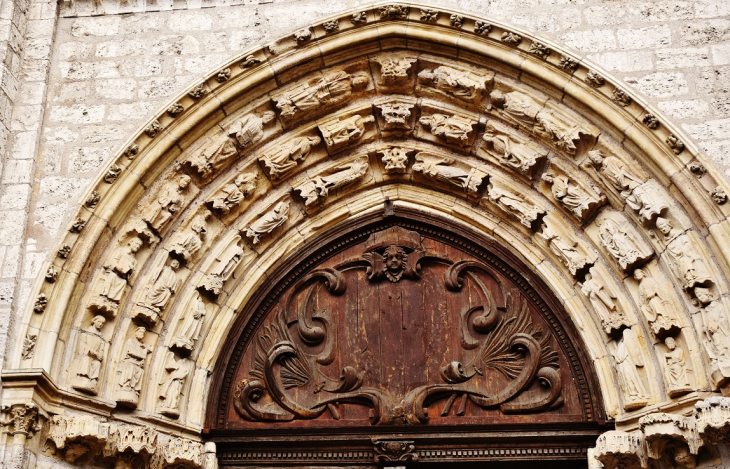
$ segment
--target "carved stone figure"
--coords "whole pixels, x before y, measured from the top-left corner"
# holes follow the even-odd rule
[[[343,120],[331,121],[323,124],[319,126],[325,142],[329,150],[338,150],[348,145],[353,144],[360,140],[365,133],[365,124],[375,122],[375,118],[371,115],[366,116],[354,115]]]
[[[574,277],[590,263],[589,259],[579,252],[577,248],[579,242],[575,241],[567,241],[562,238],[559,233],[548,225],[544,225],[542,232],[540,234],[548,243],[550,249],[569,270]]]
[[[651,327],[652,331],[658,336],[661,337],[674,330],[678,330],[680,326],[674,304],[668,298],[668,287],[662,285],[645,270],[641,269],[636,269],[633,274],[634,279],[640,283],[638,289],[640,306],[642,311]]]
[[[730,379],[730,323],[727,312],[721,302],[717,300],[709,288],[701,287],[694,287],[694,293],[701,308],[703,342],[708,355],[712,361],[711,375],[716,386],[720,386]]]
[[[629,327],[629,323],[625,313],[616,301],[616,296],[606,286],[603,282],[593,277],[592,273],[586,273],[584,282],[581,287],[581,291],[588,299],[601,320],[605,333],[610,334],[614,331],[618,331],[625,327]]]
[[[676,397],[692,390],[687,373],[687,367],[683,349],[678,346],[672,337],[665,338],[665,344],[670,351],[664,354],[665,376],[668,386],[668,395],[671,397]]]
[[[486,142],[485,149],[497,159],[500,163],[521,173],[529,175],[538,161],[546,156],[546,153],[539,153],[528,145],[522,142],[513,131],[498,123],[490,121],[487,125],[486,131],[482,138]]]
[[[686,233],[673,227],[670,221],[662,217],[658,217],[655,224],[663,236],[663,240],[666,246],[664,257],[675,275],[681,281],[684,288],[688,290],[697,285],[706,283],[709,279],[708,269],[703,259],[694,243]]]
[[[102,363],[105,358],[107,350],[107,343],[103,338],[101,334],[101,330],[106,320],[102,315],[95,315],[87,329],[80,332],[77,341],[74,357],[69,368],[69,379],[71,386],[75,389],[96,395],[99,375]]]
[[[385,164],[384,171],[389,174],[401,173],[401,174],[406,172],[408,161],[408,154],[413,150],[401,147],[394,146],[381,150],[377,152],[383,155],[382,160]]]
[[[486,87],[487,77],[478,75],[474,73],[466,71],[462,71],[446,66],[440,66],[433,70],[427,69],[420,72],[418,76],[421,83],[431,86],[455,97],[469,101],[480,100],[486,91]]]
[[[152,351],[148,346],[143,343],[146,331],[145,327],[136,327],[133,337],[126,340],[124,348],[123,357],[117,368],[119,390],[117,390],[116,401],[121,404],[136,408],[142,387],[142,381],[147,355]]]
[[[431,178],[444,183],[457,186],[471,194],[475,194],[486,175],[479,174],[474,170],[467,172],[463,169],[457,166],[453,166],[454,160],[450,158],[444,158],[434,157],[422,154],[416,155],[416,164],[413,165],[413,170],[422,174],[426,177]]]
[[[300,162],[307,158],[314,146],[318,145],[321,141],[320,137],[314,136],[309,137],[301,137],[295,138],[281,145],[261,156],[259,160],[267,172],[271,180],[275,182],[280,180],[286,176],[297,167]]]
[[[648,401],[648,394],[642,380],[639,375],[638,368],[644,366],[640,353],[641,348],[635,335],[631,329],[624,329],[621,339],[616,342],[615,350],[612,352],[615,362],[616,371],[619,378],[619,385],[624,394],[625,401],[624,406],[624,410],[633,410],[645,406]]]
[[[334,190],[351,183],[365,176],[369,167],[367,159],[363,158],[336,167],[327,174],[315,176],[312,180],[308,181],[296,188],[303,200],[306,206],[310,206],[315,203],[323,200],[327,198],[330,190]]]
[[[384,121],[383,130],[412,130],[410,123],[411,111],[415,105],[406,103],[385,103],[377,106],[380,110]]]
[[[514,216],[520,220],[521,224],[529,228],[533,227],[535,222],[545,214],[545,210],[529,202],[521,195],[511,191],[504,187],[497,185],[490,181],[487,193],[489,200],[505,212]]]
[[[253,192],[256,187],[256,182],[258,175],[254,172],[239,174],[234,180],[226,185],[211,198],[211,205],[213,209],[218,210],[223,213],[227,213],[233,208],[239,205],[249,194]]]
[[[288,215],[290,207],[289,202],[283,202],[283,201],[276,204],[274,208],[266,213],[264,215],[249,226],[245,228],[245,235],[251,240],[252,244],[256,245],[260,243],[260,240],[263,235],[269,234],[288,220]]]
[[[176,333],[175,337],[171,345],[171,347],[190,352],[194,349],[195,343],[198,340],[205,316],[207,312],[206,306],[198,292],[195,292],[192,298],[188,304],[186,310],[180,319],[182,322]]]
[[[220,255],[216,257],[216,262],[202,282],[200,288],[216,296],[220,294],[225,283],[231,276],[243,257],[244,249],[240,244],[241,236],[236,236],[234,240]]]
[[[190,368],[189,361],[184,358],[177,358],[174,353],[168,352],[164,367],[166,372],[159,382],[159,397],[161,401],[158,407],[158,412],[174,418],[178,418],[180,414],[179,406],[185,381],[190,372]]]
[[[582,135],[595,137],[592,133],[567,116],[558,114],[556,111],[541,110],[536,117],[536,124],[533,130],[534,134],[548,140],[552,140],[556,147],[563,150],[570,155],[575,155],[577,150],[577,145],[580,141]]]
[[[618,158],[614,156],[605,156],[598,150],[588,152],[589,160],[597,169],[600,176],[608,186],[616,190],[631,208],[639,213],[643,221],[647,222],[659,215],[668,207],[664,197],[654,189],[650,183],[645,183],[640,176],[631,171],[629,167]]]
[[[136,268],[137,264],[136,254],[144,243],[139,238],[135,237],[128,242],[126,247],[120,247],[109,259],[105,264],[103,268],[103,272],[99,280],[100,284],[95,289],[98,295],[90,301],[90,308],[116,314],[119,303],[124,293],[129,279]]]
[[[180,287],[182,281],[178,278],[177,273],[180,266],[178,259],[172,259],[169,265],[163,266],[155,281],[148,291],[144,300],[137,305],[150,311],[145,315],[150,318],[154,318],[153,323],[156,322],[159,315],[164,309],[172,297]]]
[[[568,210],[573,213],[581,220],[584,218],[585,214],[603,203],[602,195],[595,192],[591,193],[585,190],[580,186],[576,184],[567,175],[558,175],[551,173],[547,173],[541,178],[546,182],[552,186],[551,189],[554,198],[564,206]]]
[[[207,210],[196,215],[193,219],[188,229],[180,233],[172,244],[170,251],[172,255],[176,255],[187,262],[200,250],[203,245],[206,232],[207,232],[207,220],[211,214]]]
[[[369,83],[368,75],[364,72],[350,74],[344,71],[327,72],[322,78],[299,84],[275,99],[277,109],[281,110],[281,117],[285,120],[292,120],[327,106],[339,103],[348,98],[353,91],[364,89]]]
[[[224,162],[235,156],[239,153],[260,142],[264,136],[264,128],[275,121],[276,117],[275,113],[271,111],[266,111],[260,116],[253,114],[248,114],[230,126],[227,131],[228,137],[208,156],[202,153],[190,160],[191,165],[197,169],[201,176],[206,177],[222,166]]]
[[[389,55],[385,57],[379,57],[373,60],[380,64],[380,77],[379,84],[387,86],[391,86],[407,82],[409,78],[408,74],[413,64],[417,61],[417,57]]]
[[[537,114],[544,107],[525,94],[516,91],[505,93],[495,90],[490,93],[491,104],[500,110],[501,115],[514,124],[518,124],[528,129],[532,129],[535,125]]]
[[[598,223],[601,242],[604,246],[616,259],[622,269],[626,270],[638,263],[647,261],[651,256],[652,252],[641,252],[644,250],[639,247],[635,239],[623,228],[614,220],[610,218],[605,218]]]
[[[443,114],[438,113],[421,117],[419,121],[421,125],[429,129],[432,135],[445,140],[450,143],[465,147],[469,145],[475,123],[458,116],[450,116]]]

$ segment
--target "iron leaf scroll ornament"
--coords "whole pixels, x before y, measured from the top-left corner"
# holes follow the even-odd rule
[[[487,266],[477,261],[453,262],[440,257],[439,261],[449,265],[444,277],[444,288],[454,292],[461,292],[466,277],[483,292],[484,304],[466,307],[460,316],[460,339],[463,350],[478,350],[468,362],[452,361],[442,366],[440,372],[441,382],[421,385],[401,396],[392,395],[387,389],[364,386],[365,371],[347,365],[336,378],[327,375],[324,368],[335,361],[337,334],[329,311],[314,308],[314,292],[324,287],[329,295],[342,295],[347,288],[343,272],[330,268],[312,271],[296,284],[284,307],[263,328],[254,346],[249,377],[238,382],[233,397],[234,408],[244,419],[252,421],[290,421],[296,419],[314,419],[328,411],[334,419],[339,420],[341,405],[368,406],[371,425],[428,424],[428,407],[436,401],[445,401],[440,416],[464,416],[468,401],[483,409],[499,408],[503,413],[530,413],[559,408],[563,403],[558,353],[551,348],[551,337],[532,321],[527,302],[516,288],[504,292],[504,306],[497,307],[491,292],[476,275],[477,271],[492,275]],[[402,278],[419,279],[425,251],[405,229],[401,232],[368,241],[364,258],[351,264],[349,268],[366,268],[369,281],[388,280],[395,283]],[[507,383],[498,391],[488,391],[481,382],[499,381]],[[491,379],[493,373],[502,374],[501,380]]]

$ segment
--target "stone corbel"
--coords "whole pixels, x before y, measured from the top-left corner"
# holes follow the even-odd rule
[[[44,438],[47,444],[52,443],[56,453],[63,452],[64,459],[68,462],[73,462],[89,454],[94,455],[99,454],[106,444],[109,434],[109,424],[102,421],[97,417],[89,415],[79,416],[67,416],[54,415],[49,420]]]
[[[602,463],[606,469],[616,469],[618,468],[629,469],[647,468],[647,460],[644,448],[644,440],[643,435],[639,432],[628,432],[613,430],[600,435],[596,442],[596,446],[593,451],[593,457]]]
[[[145,453],[148,455],[154,455],[157,445],[157,439],[158,433],[152,428],[148,426],[141,426],[125,424],[119,424],[113,423],[110,428],[107,441],[103,451],[104,457],[115,457],[127,451],[134,453]]]
[[[716,444],[727,438],[730,433],[730,398],[717,396],[695,403],[694,422],[698,437],[710,444]]]
[[[678,467],[694,467],[702,442],[697,433],[697,429],[693,418],[665,413],[653,413],[641,418],[639,422],[643,433],[648,457],[652,459],[660,459],[664,456],[668,456],[676,462]]]
[[[158,450],[152,460],[150,465],[151,469],[161,469],[170,466],[180,466],[196,468],[202,468],[205,457],[203,444],[198,442],[179,437],[177,438],[172,438],[157,446]]]

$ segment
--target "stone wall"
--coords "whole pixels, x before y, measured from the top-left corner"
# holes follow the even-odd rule
[[[0,13],[0,43],[7,49],[1,89],[6,92],[13,69],[18,76],[17,98],[0,112],[8,139],[3,156],[0,208],[0,357],[10,348],[5,343],[12,342],[33,282],[41,266],[72,217],[89,182],[129,136],[171,98],[220,63],[252,45],[286,33],[324,15],[353,8],[366,2],[346,1],[236,1],[100,2],[81,0],[61,4],[57,18],[55,3],[32,0],[28,8],[29,22],[25,33],[11,23],[20,21],[6,4]],[[510,22],[576,50],[637,90],[646,100],[682,126],[725,175],[730,178],[730,138],[726,135],[730,129],[730,4],[725,0],[681,1],[513,0],[441,1],[432,3]],[[13,11],[23,11],[23,5],[16,2]],[[25,40],[1,42],[20,35]]]

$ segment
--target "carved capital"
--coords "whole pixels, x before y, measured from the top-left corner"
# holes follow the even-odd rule
[[[27,436],[37,431],[41,428],[39,420],[39,414],[37,404],[32,403],[20,403],[2,407],[5,414],[2,424],[8,427],[7,432],[11,435],[15,435],[19,434]]]
[[[707,441],[712,444],[715,444],[728,435],[730,428],[730,398],[717,396],[696,403],[694,415],[696,430],[700,438]]]
[[[696,456],[702,443],[697,433],[695,424],[691,417],[687,417],[665,413],[653,413],[641,418],[639,422],[645,438],[648,457],[655,459],[660,459],[662,455],[673,454],[675,458],[686,459],[690,454]]]

